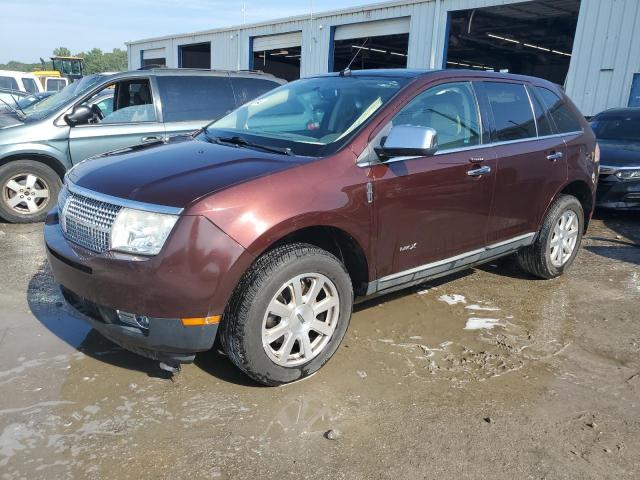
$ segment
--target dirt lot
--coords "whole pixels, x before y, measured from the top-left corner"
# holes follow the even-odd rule
[[[4,274],[0,294],[0,479],[122,478],[190,478],[298,478],[317,479],[437,478],[574,479],[640,478],[640,215],[600,215],[592,224],[573,270],[563,278],[546,282],[527,278],[507,260],[358,306],[346,338],[335,357],[317,375],[305,381],[280,388],[263,388],[239,375],[226,358],[212,353],[199,356],[196,364],[185,367],[177,382],[164,379],[156,364],[122,350],[90,330],[65,307],[45,263],[40,225],[19,226],[0,224],[0,269]],[[331,429],[336,439],[324,438]]]

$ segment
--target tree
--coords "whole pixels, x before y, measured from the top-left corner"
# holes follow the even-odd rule
[[[71,52],[68,48],[64,47],[58,47],[53,50],[53,55],[56,56],[71,56]]]
[[[105,72],[122,71],[127,69],[128,62],[126,50],[115,48],[110,52],[103,52],[98,48],[94,48],[86,52],[80,52],[75,55],[85,60],[85,68],[84,73],[88,74]],[[11,60],[6,64],[0,64],[0,70],[9,70],[29,72],[43,68],[40,63],[24,63]],[[56,47],[53,52],[53,56],[72,56],[71,51],[65,47]],[[45,69],[52,68],[51,62],[45,62]]]

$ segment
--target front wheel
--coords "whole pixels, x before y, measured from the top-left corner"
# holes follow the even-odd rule
[[[350,278],[343,264],[329,252],[308,244],[294,243],[277,247],[261,256],[243,277],[236,289],[224,316],[220,332],[223,348],[234,364],[252,378],[262,384],[274,386],[302,379],[314,373],[331,358],[343,338],[350,320],[353,302],[353,292]]]
[[[584,212],[581,204],[575,197],[568,195],[561,195],[552,204],[544,220],[535,242],[530,246],[526,247],[519,251],[518,256],[519,265],[530,274],[545,279],[550,279],[560,276],[573,262],[580,247],[584,226]]]
[[[0,168],[0,216],[10,223],[26,223],[43,221],[48,211],[55,205],[61,186],[61,180],[57,173],[45,164],[30,160],[18,160],[7,163]]]

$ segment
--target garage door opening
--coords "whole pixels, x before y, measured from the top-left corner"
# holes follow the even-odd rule
[[[283,34],[254,37],[252,40],[252,45],[251,68],[275,75],[277,77],[290,81],[300,78],[302,33],[298,31]]]
[[[158,68],[166,67],[166,57],[165,48],[157,48],[155,49],[149,49],[141,51],[141,68],[145,69]]]
[[[383,68],[406,68],[409,42],[409,31],[410,17],[401,17],[387,20],[342,25],[334,28],[330,70],[335,71],[340,71],[348,67],[353,70]]]
[[[339,71],[345,69],[353,59],[349,68],[352,70],[386,68],[406,68],[409,37],[409,33],[392,35],[341,40],[334,42],[333,71]]]
[[[460,68],[508,72],[536,76],[564,85],[569,67],[580,6],[580,0],[536,0],[529,2],[451,12],[449,19],[449,33],[446,57],[446,68]]]
[[[182,68],[211,69],[211,42],[206,42],[204,43],[180,45],[178,48],[179,50],[179,67]]]

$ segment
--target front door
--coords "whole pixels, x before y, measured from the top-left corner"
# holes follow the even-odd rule
[[[420,271],[427,271],[435,264],[458,256],[466,258],[486,245],[486,228],[492,205],[496,161],[491,148],[482,145],[482,127],[474,90],[470,82],[455,82],[431,87],[414,97],[392,120],[392,125],[414,125],[434,128],[437,132],[439,149],[434,156],[407,158],[396,158],[372,167],[374,208],[377,222],[377,275],[386,285],[379,285],[380,289],[420,277]]]
[[[91,156],[144,143],[153,142],[163,139],[165,135],[164,125],[158,119],[152,90],[148,79],[134,79],[121,81],[98,92],[90,99],[82,103],[92,107],[94,111],[94,117],[89,123],[70,128],[69,145],[71,160],[75,164]],[[99,106],[105,94],[109,89],[113,89],[112,112],[102,112]]]

